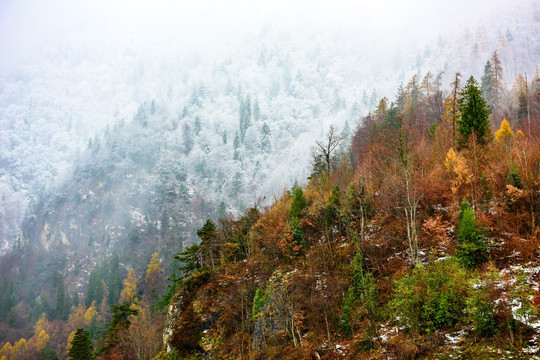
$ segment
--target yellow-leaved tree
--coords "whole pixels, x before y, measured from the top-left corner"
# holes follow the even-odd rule
[[[144,285],[145,296],[148,297],[152,296],[152,293],[161,287],[161,282],[160,263],[157,251],[151,255],[152,256],[149,262],[145,278]]]
[[[84,303],[80,303],[77,307],[72,307],[72,311],[70,313],[68,317],[67,324],[69,328],[69,329],[73,330],[79,327],[83,327],[85,324],[85,315],[86,311]]]
[[[452,178],[451,181],[451,190],[454,195],[459,195],[458,192],[465,186],[471,183],[473,175],[471,171],[467,165],[464,157],[460,154],[455,152],[454,148],[450,148],[446,156],[444,164],[445,168],[450,172]]]
[[[34,336],[37,337],[41,332],[41,331],[45,329],[49,322],[48,321],[46,317],[45,313],[43,313],[36,323],[34,329]]]
[[[148,265],[148,266],[145,279],[147,282],[151,281],[159,274],[160,268],[160,263],[157,252],[156,252],[152,254],[152,257]]]
[[[84,322],[86,326],[90,326],[90,324],[95,317],[97,316],[97,312],[95,304],[95,300],[94,300],[84,314]]]
[[[120,303],[129,302],[131,302],[135,296],[137,291],[137,279],[135,274],[135,270],[132,268],[129,272],[127,277],[123,282],[124,287],[120,295]]]
[[[514,133],[508,121],[509,120],[504,119],[501,123],[500,128],[495,133],[495,141],[498,143],[503,143],[509,145],[513,139],[514,137]]]
[[[35,354],[40,354],[50,340],[50,337],[46,329],[50,329],[51,324],[47,319],[45,314],[43,314],[36,323],[34,327],[34,336],[28,340],[28,346],[24,340],[24,345],[19,345],[23,348],[28,348],[26,351]],[[18,343],[13,348],[17,347]]]
[[[0,350],[0,360],[11,358],[12,352],[12,346],[10,342],[6,342],[2,348]]]
[[[11,350],[11,358],[13,359],[24,358],[24,352],[26,349],[27,342],[26,339],[22,338],[19,341],[14,344],[12,349]]]
[[[44,329],[42,329],[35,339],[35,346],[38,353],[42,353],[41,352],[49,341],[50,337]]]
[[[72,346],[71,344],[74,338],[76,331],[77,330],[72,330],[69,335],[67,339],[66,349],[68,353]]]

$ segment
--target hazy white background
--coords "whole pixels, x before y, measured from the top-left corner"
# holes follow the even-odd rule
[[[519,72],[534,72],[540,53],[538,0],[466,0],[444,1],[423,0],[331,1],[158,1],[0,0],[0,249],[12,244],[30,200],[37,198],[39,192],[55,192],[70,177],[72,164],[85,150],[89,138],[120,119],[130,122],[141,104],[155,100],[165,121],[175,120],[189,101],[192,91],[202,85],[208,93],[203,105],[182,121],[191,122],[199,115],[206,131],[185,163],[195,168],[202,160],[212,165],[211,158],[232,175],[240,171],[245,179],[245,202],[255,196],[270,196],[308,175],[310,147],[332,124],[353,129],[360,115],[367,113],[375,100],[385,95],[392,100],[399,84],[408,82],[413,75],[445,71],[444,87],[455,70],[479,76],[486,60],[498,48],[505,71],[505,80],[508,86]],[[273,153],[259,154],[246,148],[243,162],[233,161],[231,146],[238,123],[238,100],[226,91],[231,87],[259,100],[264,118],[272,130]],[[221,189],[208,187],[206,196],[213,198],[228,197]],[[345,106],[336,112],[331,109],[336,96],[344,100]],[[253,125],[249,136],[256,142],[262,123]],[[511,31],[515,40],[500,42],[501,35]],[[179,130],[168,135],[171,143],[183,136]],[[223,131],[228,133],[229,145],[220,144]],[[212,144],[212,152],[205,155],[201,148]],[[194,193],[201,179],[193,174]],[[259,61],[263,54],[269,59],[265,65]],[[364,93],[371,104],[363,102]],[[304,81],[296,80],[299,73]]]
[[[132,41],[141,41],[140,46],[144,46],[145,42],[163,43],[169,41],[202,47],[215,45],[232,36],[252,32],[269,23],[288,24],[299,29],[309,28],[313,31],[326,31],[330,28],[354,28],[354,35],[386,41],[390,48],[405,40],[423,43],[437,36],[468,26],[475,27],[494,20],[494,15],[507,15],[520,6],[523,0],[466,0],[444,1],[423,0],[331,1],[318,0],[296,1],[250,1],[246,0],[220,1],[128,0],[124,1],[114,0],[83,1],[77,0],[1,0],[0,5],[0,65],[2,69],[31,57],[34,51],[63,40],[78,41],[78,37],[88,33],[105,36],[107,41],[113,41],[119,46],[124,46]]]

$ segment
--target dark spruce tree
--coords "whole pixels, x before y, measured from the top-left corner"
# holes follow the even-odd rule
[[[462,116],[457,120],[458,130],[458,137],[457,142],[460,148],[465,148],[473,135],[478,143],[482,145],[488,142],[490,131],[490,122],[489,120],[490,110],[478,87],[476,80],[471,76],[462,91],[462,97],[459,101],[459,109]]]
[[[0,288],[0,316],[2,320],[12,326],[14,322],[14,313],[13,309],[17,302],[17,298],[14,292],[13,281],[6,279],[4,279]],[[38,316],[41,316],[41,312]]]
[[[78,307],[79,305],[79,295],[77,290],[75,290],[72,297],[72,302],[73,306]]]
[[[138,310],[130,307],[130,303],[124,303],[120,305],[112,305],[111,308],[113,315],[112,320],[107,329],[106,340],[106,344],[105,349],[106,351],[117,345],[119,340],[118,336],[121,331],[126,330],[130,327],[131,323],[128,316],[132,315],[136,316],[138,314]]]
[[[55,315],[56,319],[63,320],[67,320],[68,314],[69,316],[70,304],[69,298],[66,294],[62,276],[59,272],[57,279],[57,287],[56,302]]]
[[[79,360],[88,360],[92,359],[93,348],[89,332],[81,328],[78,328],[75,333],[73,340],[71,342],[71,347],[68,352],[68,359]]]
[[[113,253],[108,264],[109,269],[106,273],[105,281],[108,287],[109,291],[109,304],[117,304],[119,300],[122,287],[122,282],[120,277],[119,268],[119,261],[117,253]]]
[[[102,264],[97,264],[91,272],[89,278],[87,288],[87,292],[85,304],[87,308],[91,306],[93,300],[95,302],[96,306],[99,307],[102,301],[104,293],[102,278]]]
[[[57,352],[48,344],[42,349],[41,356],[40,360],[58,360]]]

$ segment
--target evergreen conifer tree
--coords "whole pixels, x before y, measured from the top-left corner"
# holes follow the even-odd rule
[[[78,328],[75,333],[73,340],[71,342],[71,347],[68,352],[68,358],[75,360],[88,360],[92,359],[93,346],[91,341],[89,332],[81,328]]]
[[[122,330],[126,330],[130,327],[131,323],[129,319],[129,315],[137,315],[139,311],[137,309],[131,308],[129,303],[124,303],[120,305],[112,305],[111,308],[113,313],[113,317],[111,322],[108,327],[107,332],[107,347],[109,348],[115,345],[118,341],[118,333]]]
[[[62,320],[66,320],[69,313],[69,309],[70,305],[69,303],[69,299],[66,295],[62,276],[59,272],[57,279],[57,289],[56,302],[55,315],[56,319]]]
[[[183,251],[176,254],[174,258],[180,261],[182,265],[179,267],[180,275],[175,280],[175,282],[181,284],[185,281],[197,270],[201,268],[200,253],[200,247],[198,244],[194,244],[187,248]]]
[[[51,348],[49,344],[47,344],[43,349],[41,353],[41,357],[40,360],[58,360],[57,352],[52,348]]]
[[[198,136],[201,130],[202,126],[201,127],[201,122],[199,116],[196,116],[194,123],[194,131],[196,136]]]
[[[241,143],[244,143],[245,135],[247,130],[251,124],[251,101],[248,95],[245,100],[240,100],[239,118],[240,140]]]
[[[202,252],[202,258],[203,266],[209,266],[214,268],[219,255],[218,254],[217,241],[218,235],[216,226],[209,218],[199,231],[198,229],[197,234],[201,240],[200,248]]]
[[[467,268],[473,268],[477,265],[489,260],[488,248],[486,243],[482,236],[478,233],[477,224],[474,211],[465,198],[464,198],[461,204],[461,211],[459,215],[458,238],[457,257],[460,264]]]
[[[471,76],[462,91],[462,97],[459,101],[459,109],[461,116],[457,121],[458,129],[458,144],[461,148],[466,147],[471,135],[475,136],[477,141],[482,145],[489,141],[490,126],[489,115],[491,112],[480,92],[476,80]]]
[[[481,88],[484,98],[487,102],[492,98],[493,86],[491,77],[492,65],[490,61],[488,60],[485,65],[484,67],[483,74],[481,78]]]
[[[297,186],[294,190],[292,196],[290,211],[291,218],[298,218],[301,212],[306,208],[308,204],[303,195],[303,191],[301,187]]]
[[[268,150],[269,150],[270,146],[270,139],[271,131],[269,127],[266,122],[265,122],[262,127],[261,132],[261,148],[263,151]]]
[[[9,318],[13,308],[17,302],[17,299],[14,292],[13,282],[10,280],[4,279],[0,288],[0,316],[6,323],[8,318]],[[42,315],[38,314],[38,317]]]
[[[119,271],[119,262],[118,255],[115,252],[110,259],[109,265],[109,269],[107,273],[106,283],[108,287],[109,291],[109,303],[114,304],[118,303],[120,295],[122,288],[122,283]]]
[[[253,118],[255,121],[259,121],[260,119],[260,110],[259,103],[257,98],[255,98],[253,106]]]
[[[77,290],[75,290],[72,297],[72,302],[73,306],[78,307],[79,305],[79,295]]]

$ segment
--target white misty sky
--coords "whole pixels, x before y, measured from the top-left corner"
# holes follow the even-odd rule
[[[467,25],[474,26],[482,23],[484,19],[505,8],[511,8],[517,1],[495,0],[459,0],[447,1],[425,0],[355,0],[279,0],[265,1],[243,0],[226,1],[222,0],[96,0],[92,1],[74,0],[0,0],[0,70],[28,57],[36,50],[66,39],[76,39],[79,34],[100,34],[110,41],[117,41],[121,47],[126,37],[135,41],[139,38],[151,40],[173,38],[178,41],[184,38],[191,43],[197,43],[197,37],[204,33],[200,46],[209,38],[215,40],[223,36],[229,36],[231,31],[237,34],[252,32],[266,24],[287,24],[292,29],[297,28],[312,31],[323,31],[345,27],[354,30],[356,35],[378,37],[392,45],[391,38],[401,42],[406,37],[416,38],[420,42],[451,30]]]

